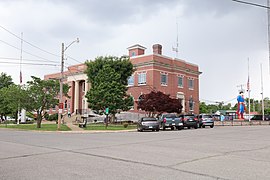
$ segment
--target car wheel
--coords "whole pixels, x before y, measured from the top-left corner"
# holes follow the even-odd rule
[[[211,125],[210,128],[213,128],[214,126],[215,125]]]
[[[160,129],[156,129],[157,133],[159,130]]]
[[[202,128],[205,128],[204,124],[203,126],[202,124]]]
[[[190,127],[187,128],[190,129]]]
[[[171,127],[171,130],[174,130],[174,127]]]
[[[195,124],[194,129],[197,129],[199,127],[196,125]]]

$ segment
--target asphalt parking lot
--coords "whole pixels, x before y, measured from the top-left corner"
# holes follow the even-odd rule
[[[179,131],[141,132],[122,132],[82,133],[73,133],[18,131],[4,129],[0,129],[0,179],[8,180],[25,179],[29,180],[44,179],[130,179],[203,179],[235,179],[239,180],[256,179],[270,179],[270,126],[223,126],[219,127],[200,129],[187,129]]]

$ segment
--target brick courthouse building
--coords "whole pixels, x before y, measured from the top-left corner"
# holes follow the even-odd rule
[[[154,90],[160,91],[171,95],[171,97],[179,99],[183,106],[183,113],[192,113],[199,114],[199,75],[201,74],[197,65],[179,59],[167,57],[162,54],[162,46],[158,44],[153,45],[153,53],[149,55],[145,55],[145,47],[137,44],[128,48],[130,59],[135,68],[135,72],[133,74],[128,80],[128,92],[134,99],[134,108],[129,112],[139,112],[136,102],[140,99],[141,94],[148,93]],[[89,83],[87,83],[87,76],[84,72],[86,68],[85,63],[68,67],[68,71],[64,72],[64,83],[68,83],[70,87],[69,93],[70,99],[64,99],[65,105],[65,111],[70,111],[71,113],[88,111],[88,105],[87,100],[85,97],[86,93],[91,87]],[[58,78],[60,77],[60,73],[45,75],[44,79]],[[58,109],[54,109],[51,111],[55,111]]]

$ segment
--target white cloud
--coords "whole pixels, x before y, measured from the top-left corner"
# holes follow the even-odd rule
[[[0,1],[0,13],[1,25],[19,36],[22,31],[24,35],[24,39],[39,47],[60,56],[53,56],[32,47],[25,43],[23,45],[23,50],[60,64],[61,43],[63,42],[67,45],[78,37],[80,38],[80,43],[72,46],[65,53],[81,62],[87,59],[92,59],[101,55],[114,55],[119,56],[127,53],[127,47],[138,43],[148,48],[146,53],[152,53],[152,44],[159,43],[163,45],[163,55],[175,57],[172,47],[176,42],[176,20],[179,26],[179,44],[180,48],[179,58],[198,64],[203,73],[200,78],[200,98],[215,101],[227,101],[237,96],[238,92],[237,85],[247,83],[247,59],[250,58],[250,69],[252,96],[260,99],[260,63],[263,63],[263,67],[265,86],[265,96],[270,97],[269,73],[267,37],[267,18],[265,9],[245,5],[226,0],[206,0],[200,1],[196,0],[175,0],[168,2],[164,0],[152,1],[133,1],[129,0],[107,1],[92,0],[86,1],[68,1],[64,0],[44,1],[23,0],[25,1]],[[41,77],[45,74],[58,72],[61,68],[48,66],[35,66],[23,65],[22,69],[25,80],[30,80],[30,74]],[[13,77],[14,81],[18,83],[19,79],[19,65],[4,64],[0,63],[0,72],[5,72]],[[20,51],[0,41],[0,57],[20,57]],[[0,40],[20,48],[20,40],[0,28]],[[23,59],[40,59],[23,52]],[[68,58],[66,65],[78,64],[78,62]],[[266,4],[264,0],[258,0],[254,3]],[[7,60],[0,59],[2,62]]]

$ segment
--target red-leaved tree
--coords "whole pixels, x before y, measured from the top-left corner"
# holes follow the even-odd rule
[[[140,96],[138,103],[137,101],[138,106],[138,110],[139,109],[146,111],[148,116],[150,117],[154,117],[157,114],[161,114],[165,112],[172,113],[181,113],[182,107],[181,103],[180,103],[179,99],[175,99],[170,97],[170,95],[167,95],[162,92],[158,91],[152,91],[148,94],[144,94]]]

